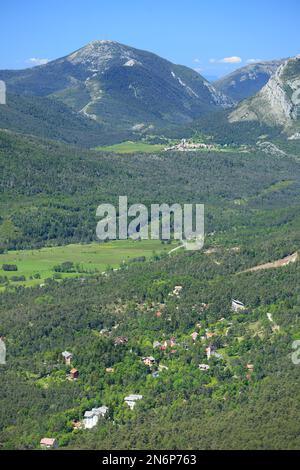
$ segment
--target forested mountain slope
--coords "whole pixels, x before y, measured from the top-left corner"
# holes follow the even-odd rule
[[[104,126],[75,112],[63,103],[51,98],[37,96],[19,95],[8,93],[6,105],[0,106],[0,129],[8,129],[17,132],[55,140],[59,140],[69,144],[78,145],[82,147],[93,147],[97,145],[115,142],[134,136],[133,132],[122,132],[104,128]]]
[[[0,132],[0,157],[1,173],[0,188],[2,193],[0,233],[2,246],[9,248],[25,248],[82,241],[87,242],[95,239],[96,209],[101,202],[118,203],[119,194],[127,195],[129,204],[138,201],[147,205],[155,202],[206,203],[206,232],[211,232],[252,225],[263,216],[269,221],[271,209],[275,220],[282,217],[279,213],[289,207],[292,214],[299,204],[300,167],[294,150],[284,156],[269,154],[255,146],[243,150],[236,148],[226,153],[210,152],[165,152],[153,154],[115,155],[110,153],[82,150],[53,142],[20,136],[7,132]]]

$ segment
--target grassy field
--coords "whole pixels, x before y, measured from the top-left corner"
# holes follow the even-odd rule
[[[95,150],[112,152],[122,154],[134,153],[139,152],[146,153],[161,152],[166,145],[156,144],[151,144],[143,142],[126,141],[121,143],[109,146],[97,147],[96,146]]]
[[[80,266],[79,272],[71,273],[58,273],[62,278],[67,277],[81,277],[98,272],[102,272],[110,267],[115,268],[119,266],[122,262],[141,256],[150,257],[154,252],[158,253],[163,251],[167,252],[171,250],[172,246],[168,245],[163,245],[160,241],[150,240],[135,241],[129,240],[123,241],[115,241],[106,243],[76,244],[54,247],[48,247],[34,250],[12,251],[0,255],[0,278],[5,276],[9,279],[9,287],[22,285],[27,287],[42,284],[47,278],[51,278],[55,275],[54,266],[59,265],[64,262],[71,261],[76,265]],[[2,268],[3,264],[14,264],[18,266],[18,271],[4,271]],[[26,281],[11,281],[12,276],[25,276]],[[7,286],[1,285],[0,290],[4,290]],[[32,277],[39,274],[39,278]]]
[[[151,144],[144,142],[140,142],[127,141],[123,142],[109,146],[99,146],[94,149],[98,151],[102,151],[113,152],[119,154],[131,154],[139,152],[142,153],[155,153],[160,152],[167,146],[160,144]],[[206,153],[214,152],[223,153],[241,152],[246,152],[245,148],[227,147],[218,147],[216,146],[213,150],[204,148],[200,148],[193,151],[197,152]],[[176,142],[170,142],[170,145],[172,145]]]

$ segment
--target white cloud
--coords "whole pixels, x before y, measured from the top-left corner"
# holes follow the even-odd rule
[[[248,59],[246,62],[249,64],[251,64],[261,62],[261,59]]]
[[[209,61],[211,64],[220,63],[218,64],[224,63],[229,64],[233,64],[242,62],[242,61],[241,57],[237,56],[232,56],[230,57],[226,57],[222,59],[215,59],[213,58],[209,59]]]
[[[27,64],[28,63],[34,66],[43,65],[44,65],[48,63],[50,59],[44,58],[31,58],[27,60]]]
[[[194,68],[195,71],[199,73],[200,73],[204,71],[204,69],[200,67],[198,67]]]
[[[200,59],[199,58],[195,58],[194,61],[196,63],[200,63]]]
[[[230,57],[226,57],[220,60],[219,62],[222,63],[227,63],[231,64],[238,63],[242,62],[242,61],[241,57],[236,56],[232,56]]]

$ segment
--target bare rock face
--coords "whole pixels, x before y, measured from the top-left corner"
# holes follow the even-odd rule
[[[281,126],[285,129],[293,129],[294,133],[300,125],[300,55],[288,60],[280,66],[275,74],[262,89],[259,93],[252,98],[241,103],[229,116],[229,122],[253,121],[256,120],[272,126],[272,125]]]
[[[108,40],[97,40],[91,42],[91,43],[69,55],[66,59],[71,63],[75,65],[79,64],[84,66],[91,72],[97,73],[98,72],[102,72],[119,63],[120,60],[124,60],[125,63],[131,60],[134,61],[136,55],[133,48],[129,48],[114,41]]]

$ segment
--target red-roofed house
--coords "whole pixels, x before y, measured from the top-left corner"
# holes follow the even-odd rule
[[[70,372],[70,378],[73,379],[77,379],[79,374],[78,370],[74,368],[72,368]]]
[[[52,438],[43,438],[40,440],[40,444],[41,448],[56,448],[58,447],[58,443],[57,443],[56,439]]]

